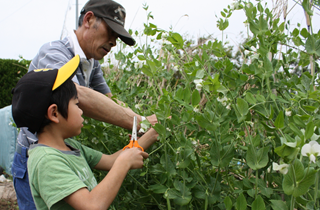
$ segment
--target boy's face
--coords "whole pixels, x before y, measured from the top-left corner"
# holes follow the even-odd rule
[[[69,138],[80,134],[81,133],[81,129],[83,126],[83,124],[82,124],[84,120],[82,117],[83,112],[78,106],[79,102],[78,98],[73,98],[69,101],[68,110],[68,118],[66,119],[62,117],[61,121],[63,128],[66,128],[64,132],[64,134],[65,138]]]

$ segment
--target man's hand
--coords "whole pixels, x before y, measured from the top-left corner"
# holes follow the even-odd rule
[[[151,115],[145,118],[150,122],[150,123],[153,127],[157,122],[158,124],[157,118],[155,114],[154,114],[152,115]]]

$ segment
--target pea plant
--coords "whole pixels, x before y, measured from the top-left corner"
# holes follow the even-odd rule
[[[237,53],[223,41],[207,37],[200,38],[197,43],[183,38],[180,34],[173,31],[164,31],[152,23],[153,16],[146,5],[147,19],[144,31],[134,33],[145,40],[142,45],[137,45],[130,51],[124,44],[121,50],[115,54],[118,64],[110,63],[106,79],[114,95],[137,113],[146,116],[156,113],[159,123],[153,126],[159,134],[159,141],[146,151],[151,155],[146,161],[143,169],[130,171],[110,209],[235,209],[239,210],[256,209],[292,210],[297,209],[320,209],[319,174],[320,138],[319,91],[318,80],[320,49],[320,31],[315,33],[309,20],[307,29],[298,24],[296,28],[290,29],[289,20],[280,18],[262,2],[258,1],[254,3],[238,1],[222,11],[216,25],[222,32],[228,27],[229,19],[235,10],[240,10],[246,13],[248,33],[244,42],[240,45]],[[130,131],[90,119],[86,119],[86,123],[78,139],[85,144],[108,154],[119,150],[128,143]],[[320,3],[303,0],[300,5],[307,19],[311,20]],[[99,180],[106,174],[94,172]]]

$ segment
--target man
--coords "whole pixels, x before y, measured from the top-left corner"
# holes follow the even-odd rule
[[[137,116],[139,122],[143,121],[145,118],[134,113],[131,109],[122,107],[109,98],[112,94],[103,77],[99,62],[116,44],[116,40],[118,37],[127,44],[131,46],[135,44],[134,40],[128,32],[124,29],[125,15],[125,9],[119,4],[111,0],[91,0],[83,7],[79,21],[79,28],[74,33],[62,40],[50,42],[42,46],[38,53],[30,65],[29,70],[48,68],[53,69],[58,69],[66,63],[77,54],[80,54],[81,61],[78,69],[76,75],[73,80],[76,85],[79,99],[79,107],[82,109],[85,116],[116,125],[128,129],[132,128],[133,117]],[[27,154],[29,145],[37,142],[37,137],[30,132],[25,128],[21,128],[18,136],[17,147],[14,157],[12,168],[12,173],[20,210],[29,209],[36,209],[31,194],[28,180],[27,163]],[[155,114],[146,118],[151,124],[155,124],[157,121]]]

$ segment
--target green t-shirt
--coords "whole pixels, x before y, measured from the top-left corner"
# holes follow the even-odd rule
[[[29,151],[28,170],[30,186],[31,190],[37,210],[54,209],[61,209],[65,210],[73,208],[63,200],[64,198],[78,190],[85,187],[90,191],[98,184],[92,172],[92,170],[100,160],[102,156],[102,153],[82,145],[77,141],[70,139],[66,139],[65,142],[73,151],[61,151],[54,148],[39,144],[31,145]]]

